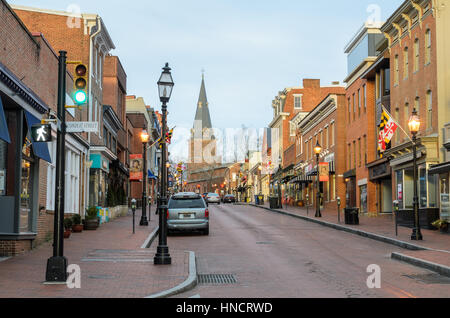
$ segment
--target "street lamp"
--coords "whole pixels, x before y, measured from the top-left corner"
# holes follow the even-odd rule
[[[322,217],[320,209],[320,193],[319,166],[319,156],[322,150],[322,148],[317,140],[317,144],[314,148],[314,153],[316,154],[317,172],[317,187],[316,206],[316,213],[315,217]]]
[[[146,152],[148,142],[149,142],[150,137],[146,130],[142,130],[140,137],[143,144],[143,187],[142,208],[142,214],[140,222],[140,226],[147,226],[149,225],[147,217],[147,173],[148,175],[147,168],[147,150]]]
[[[154,259],[154,265],[171,265],[171,257],[169,253],[169,248],[167,244],[167,219],[166,217],[168,209],[167,186],[167,179],[168,173],[166,165],[167,161],[167,145],[165,137],[167,132],[167,104],[170,99],[174,85],[173,79],[171,73],[171,69],[168,63],[166,63],[158,83],[159,96],[162,104],[162,131],[161,135],[162,137],[161,141],[162,145],[161,172],[161,197],[158,205],[159,213],[159,241],[156,253]]]
[[[414,108],[412,115],[409,120],[408,126],[412,134],[413,150],[413,168],[414,172],[413,175],[414,185],[414,189],[413,206],[415,219],[413,232],[410,240],[415,240],[419,241],[423,239],[420,228],[419,213],[418,188],[417,158],[417,135],[420,129],[420,119],[418,115],[417,110]]]

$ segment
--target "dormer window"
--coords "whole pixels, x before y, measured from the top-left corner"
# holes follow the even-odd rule
[[[294,109],[301,110],[302,108],[302,99],[303,95],[294,95]]]

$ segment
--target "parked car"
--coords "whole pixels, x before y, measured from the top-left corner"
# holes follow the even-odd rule
[[[236,203],[236,199],[234,195],[228,194],[230,195],[225,195],[223,199],[223,202],[226,203]]]
[[[202,196],[195,193],[186,192],[176,194],[171,197],[168,204],[168,213],[167,217],[168,233],[171,233],[177,231],[202,231],[205,235],[209,235],[209,211],[206,203]]]
[[[206,197],[206,202],[209,203],[216,203],[220,205],[221,200],[219,194],[215,193],[208,193],[208,195]]]

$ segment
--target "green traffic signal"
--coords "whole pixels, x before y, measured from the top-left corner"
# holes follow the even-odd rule
[[[81,90],[76,92],[74,98],[75,96],[75,101],[77,105],[85,104],[87,101],[87,95],[85,91],[81,91]]]

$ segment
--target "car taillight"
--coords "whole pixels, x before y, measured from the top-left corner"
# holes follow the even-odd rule
[[[205,218],[209,218],[209,211],[207,208],[205,211]]]
[[[171,211],[167,210],[167,219],[169,219],[170,212]]]

